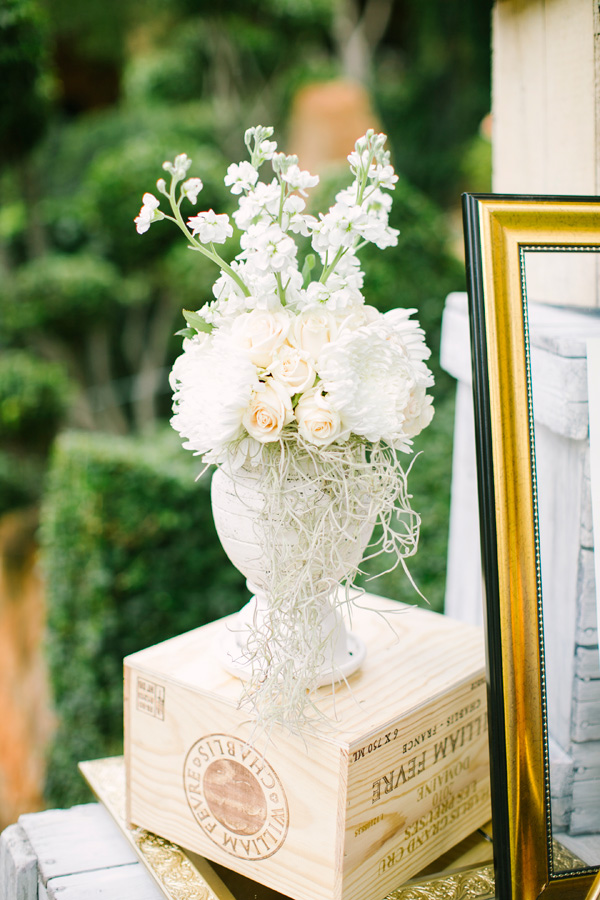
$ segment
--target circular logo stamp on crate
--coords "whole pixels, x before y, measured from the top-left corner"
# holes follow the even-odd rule
[[[196,741],[187,754],[184,766],[184,786],[187,800],[192,813],[205,834],[224,851],[240,859],[255,860],[264,859],[274,854],[284,843],[288,831],[289,815],[287,799],[280,779],[262,754],[239,738],[225,734],[209,734]]]

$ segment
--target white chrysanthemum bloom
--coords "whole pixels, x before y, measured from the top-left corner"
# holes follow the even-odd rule
[[[397,308],[386,312],[382,317],[382,323],[387,332],[394,335],[396,339],[401,341],[407,355],[415,362],[421,362],[430,358],[431,352],[425,341],[425,334],[418,321],[409,317],[418,310],[412,309]],[[428,385],[433,383],[433,378]]]
[[[254,186],[258,179],[258,170],[247,161],[243,161],[238,164],[232,164],[228,167],[224,182],[226,186],[230,186],[231,194],[238,195],[245,191],[250,191]]]
[[[186,440],[184,447],[202,455],[212,451],[218,453],[243,432],[242,419],[258,383],[256,368],[252,363],[247,354],[239,352],[239,347],[225,335],[217,331],[208,334],[184,340],[184,351],[175,361],[170,377],[170,383],[174,393],[173,416],[170,424]]]
[[[278,215],[281,195],[281,189],[276,178],[269,184],[259,182],[249,194],[240,198],[238,209],[232,214],[238,228],[243,231],[247,231],[250,226],[265,222],[272,222],[276,220]]]
[[[217,214],[211,209],[188,219],[187,224],[193,235],[198,235],[201,243],[224,243],[233,233],[233,228],[229,222],[229,218],[227,214]]]
[[[266,368],[270,365],[276,352],[286,339],[290,327],[291,316],[281,308],[273,312],[266,310],[256,309],[238,316],[233,322],[231,330],[232,340],[238,349],[242,348],[247,351],[247,356],[255,366]]]
[[[389,329],[381,319],[356,330],[343,330],[337,339],[323,348],[318,365],[318,372],[322,380],[322,387],[332,408],[339,412],[343,426],[371,441],[383,440],[403,451],[410,447],[410,441],[405,429],[408,414],[413,424],[420,413],[419,402],[422,408],[426,401],[417,389],[432,384],[431,374],[424,363],[410,357],[403,342]]]
[[[293,164],[288,167],[286,171],[282,173],[282,179],[288,184],[291,191],[297,191],[303,196],[307,196],[306,189],[316,186],[319,182],[319,176],[310,174],[307,170],[301,170],[297,164]]]
[[[153,222],[164,218],[164,214],[158,209],[160,202],[152,193],[145,193],[143,196],[143,204],[139,214],[134,220],[136,227],[136,231],[140,234],[146,233]]]
[[[203,183],[201,179],[196,177],[193,177],[183,182],[181,190],[183,195],[194,205],[197,201],[198,193],[203,189]]]

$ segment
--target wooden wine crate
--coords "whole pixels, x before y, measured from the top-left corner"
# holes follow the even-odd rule
[[[240,709],[241,683],[222,669],[214,649],[228,620],[221,620],[135,654],[125,659],[125,751],[127,775],[127,817],[131,822],[298,900],[379,900],[490,819],[486,696],[483,636],[479,628],[367,594],[353,614],[352,627],[367,643],[368,655],[362,669],[341,686],[319,689],[318,707],[335,724],[294,736],[281,729],[251,745],[253,729],[247,710]]]

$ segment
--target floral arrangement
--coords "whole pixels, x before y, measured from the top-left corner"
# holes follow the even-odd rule
[[[348,158],[353,182],[336,196],[334,205],[318,218],[306,212],[306,193],[319,179],[299,167],[297,157],[278,152],[271,128],[256,126],[244,134],[250,159],[228,167],[224,182],[240,200],[232,218],[240,233],[240,253],[228,263],[216,248],[234,235],[230,217],[207,209],[183,219],[182,204],[196,204],[203,186],[200,178],[187,176],[192,161],[184,154],[162,165],[171,180],[159,179],[156,189],[167,199],[169,212],[161,209],[159,198],[147,192],[135,224],[140,235],[163,218],[175,223],[185,235],[190,248],[212,260],[221,271],[213,287],[214,299],[196,311],[184,311],[183,349],[170,374],[174,400],[172,424],[190,448],[206,462],[226,466],[231,473],[250,467],[264,472],[262,526],[266,544],[270,545],[270,603],[284,630],[296,634],[296,644],[278,657],[272,646],[278,623],[271,622],[263,640],[252,641],[257,673],[253,691],[265,698],[264,709],[295,709],[296,720],[310,697],[323,649],[315,638],[310,613],[313,597],[331,593],[336,550],[330,531],[341,531],[351,543],[366,519],[384,525],[377,553],[393,550],[399,562],[416,550],[420,519],[410,506],[399,453],[411,452],[412,440],[431,420],[434,411],[427,390],[433,383],[423,331],[411,316],[416,310],[396,309],[383,314],[365,302],[358,251],[369,241],[381,249],[398,244],[398,233],[388,222],[396,176],[385,148],[386,135],[367,131]],[[304,510],[298,508],[298,490],[287,502],[287,517],[306,538],[295,546],[298,566],[282,565],[277,536],[290,475],[296,480],[326,479],[329,502],[324,506],[308,499]],[[346,573],[345,603],[358,567]],[[273,176],[259,181],[259,170],[268,162]],[[301,264],[298,244],[311,245]],[[283,677],[294,659],[293,678]]]

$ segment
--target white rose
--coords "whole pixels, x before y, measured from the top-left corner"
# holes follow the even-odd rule
[[[252,362],[257,366],[265,368],[270,364],[277,349],[285,341],[290,325],[290,316],[282,310],[273,312],[261,309],[255,309],[237,317],[233,323],[232,332],[233,339],[241,346],[248,350]]]
[[[426,394],[424,386],[416,386],[413,390],[405,410],[406,419],[404,425],[405,434],[410,438],[414,437],[430,424],[432,420],[434,412],[432,396]]]
[[[242,422],[249,435],[263,444],[278,439],[282,430],[293,418],[293,412],[289,392],[280,384],[272,379],[267,383],[261,383],[261,387],[253,393],[251,402],[243,417]]]
[[[289,343],[298,349],[309,353],[313,360],[317,361],[322,348],[337,336],[337,322],[332,313],[325,309],[314,307],[305,309],[292,321],[288,339]]]
[[[304,392],[313,386],[316,376],[316,372],[308,353],[291,346],[286,343],[279,348],[275,359],[268,369],[273,378],[284,385],[291,395]]]
[[[345,438],[348,432],[342,433],[341,421],[339,413],[331,408],[327,402],[327,398],[322,395],[320,387],[317,386],[303,394],[296,408],[295,413],[298,424],[299,433],[309,442],[318,446],[326,446],[341,437]]]

